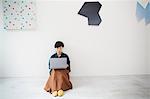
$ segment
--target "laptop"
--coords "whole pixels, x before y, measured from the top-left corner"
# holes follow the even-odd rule
[[[68,66],[67,62],[67,58],[51,58],[50,61],[50,68],[53,69],[66,69]]]

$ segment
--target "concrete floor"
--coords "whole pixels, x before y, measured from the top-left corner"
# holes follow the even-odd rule
[[[62,97],[53,97],[48,93],[43,90],[43,87],[47,79],[48,78],[0,78],[0,99],[54,99],[52,98],[59,99],[150,99],[150,83],[149,81],[150,75],[137,75],[139,76],[132,75],[129,76],[110,76],[90,77],[72,77],[71,80],[73,84],[73,89],[65,92],[65,95]]]

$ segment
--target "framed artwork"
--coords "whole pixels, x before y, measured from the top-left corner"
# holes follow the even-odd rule
[[[3,17],[4,25],[4,29],[9,30],[26,30],[35,29],[36,27],[36,1],[34,0],[2,0],[3,10]]]
[[[143,19],[145,20],[145,24],[147,25],[150,24],[150,0],[137,0],[136,12],[137,20],[140,21]]]

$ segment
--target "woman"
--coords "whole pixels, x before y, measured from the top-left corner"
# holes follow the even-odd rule
[[[52,94],[54,97],[59,96],[63,96],[64,92],[62,92],[70,89],[72,89],[72,85],[70,81],[69,72],[71,71],[70,66],[70,61],[68,55],[62,52],[62,50],[64,46],[63,42],[59,41],[56,42],[54,47],[56,48],[56,53],[51,56],[51,58],[67,58],[67,62],[68,66],[66,69],[51,69],[50,62],[49,60],[49,69],[50,69],[49,73],[50,75],[48,80],[44,88],[45,91],[52,93]]]

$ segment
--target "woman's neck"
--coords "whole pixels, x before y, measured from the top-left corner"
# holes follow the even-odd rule
[[[57,56],[60,57],[62,52],[60,53],[57,52]]]

